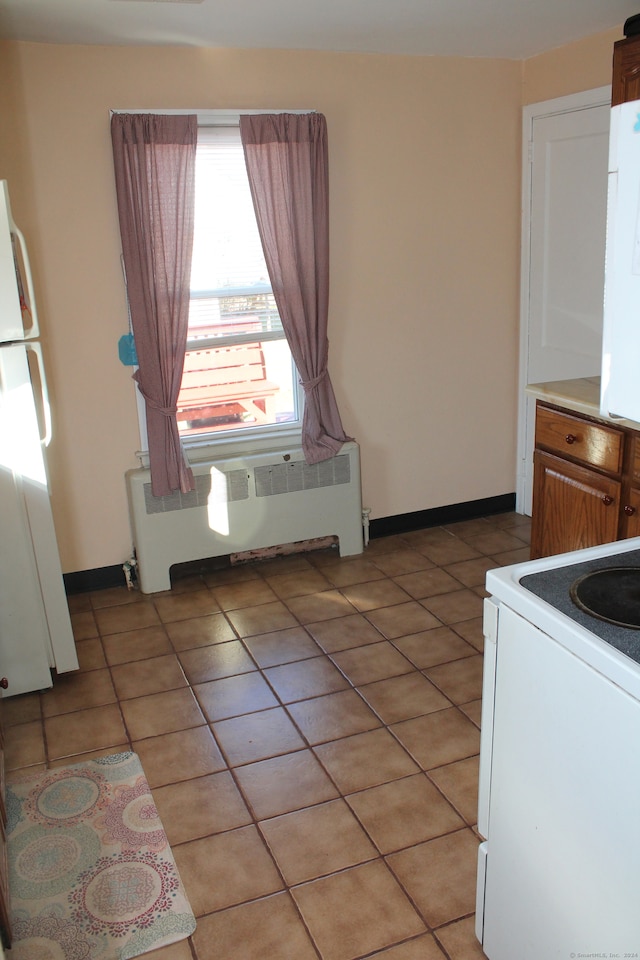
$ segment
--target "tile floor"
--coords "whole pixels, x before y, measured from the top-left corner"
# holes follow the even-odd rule
[[[4,701],[8,769],[53,766],[123,749],[134,749],[141,759],[199,925],[191,939],[149,955],[155,960],[335,960],[375,957],[384,960],[472,960],[483,956],[473,932],[477,838],[475,832],[482,659],[482,602],[486,569],[528,559],[529,520],[513,513],[373,540],[362,557],[340,559],[334,549],[258,562],[177,580],[171,592],[146,597],[122,587],[70,598],[82,670],[58,678],[52,690]]]

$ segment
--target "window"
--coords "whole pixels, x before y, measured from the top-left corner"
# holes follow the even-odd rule
[[[181,436],[195,440],[237,437],[300,426],[301,408],[297,376],[272,293],[254,213],[238,126],[199,126],[196,160],[195,221],[188,340],[177,418]]]

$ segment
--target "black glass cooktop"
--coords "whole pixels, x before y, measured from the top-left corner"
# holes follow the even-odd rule
[[[546,570],[524,576],[520,581],[520,585],[640,664],[640,549]]]

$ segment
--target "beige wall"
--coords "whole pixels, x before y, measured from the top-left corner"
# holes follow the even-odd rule
[[[579,50],[554,51],[549,62],[394,57],[272,51],[243,51],[182,48],[81,47],[10,43],[14,116],[25,116],[23,164],[0,145],[0,175],[16,180],[14,212],[28,227],[58,429],[50,453],[54,511],[65,572],[122,563],[131,546],[123,475],[134,465],[139,442],[131,372],[117,360],[117,339],[128,329],[121,276],[109,130],[109,108],[314,108],[326,114],[330,143],[331,253],[330,369],[346,430],[362,443],[363,496],[373,519],[511,492],[515,489],[519,246],[520,134],[523,87],[536,100],[568,93],[575,72],[585,77],[576,90],[607,83],[607,76],[596,78]],[[609,36],[594,44],[603,56]]]
[[[523,78],[523,104],[530,104],[603,86],[611,83],[613,47],[615,41],[623,37],[622,29],[615,29],[548,52],[526,61],[524,65]]]

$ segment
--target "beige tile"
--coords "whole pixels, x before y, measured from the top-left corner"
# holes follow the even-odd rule
[[[133,603],[129,603],[101,608],[94,611],[97,625],[101,636],[138,630],[155,625],[160,622],[157,612],[152,602],[148,600]]]
[[[225,762],[208,727],[202,726],[190,729],[162,735],[133,742],[133,748],[138,754],[150,787],[152,788],[217,772],[225,768]]]
[[[352,684],[359,685],[370,683],[384,678],[406,674],[414,670],[413,665],[388,641],[381,642],[334,653],[330,657],[336,665]]]
[[[343,794],[354,792],[378,784],[412,774],[418,771],[418,767],[402,747],[386,729],[377,729],[336,741],[319,745],[314,748],[317,755],[328,772]]]
[[[322,566],[322,572],[337,588],[383,579],[386,575],[379,566],[366,559],[360,558],[345,559]]]
[[[356,584],[342,589],[342,592],[358,611],[363,612],[406,602],[408,598],[405,591],[390,579],[386,578],[376,581]]]
[[[353,614],[346,616],[308,624],[307,629],[322,648],[329,654],[339,651],[378,642],[382,639],[381,635],[371,623],[360,614]]]
[[[343,594],[336,590],[328,590],[323,592],[301,597],[288,599],[287,605],[297,620],[304,624],[309,624],[319,621],[348,616],[356,611]]]
[[[420,599],[445,593],[460,589],[460,582],[439,567],[407,574],[394,578],[395,582],[414,599]]]
[[[101,639],[95,638],[83,640],[76,643],[76,648],[79,664],[79,668],[82,672],[101,669],[107,666]]]
[[[260,828],[287,883],[291,885],[339,871],[377,857],[377,851],[343,799],[338,799],[297,811],[275,818],[261,821]]]
[[[424,934],[398,945],[386,949],[375,955],[375,960],[444,960],[443,955],[432,934]]]
[[[236,768],[235,772],[240,788],[253,811],[257,820],[261,820],[336,798],[338,792],[310,750],[306,750]]]
[[[191,618],[187,620],[166,624],[166,631],[173,647],[178,652],[199,647],[235,640],[236,636],[223,613],[215,613],[208,616]]]
[[[0,707],[2,718],[2,723],[4,728],[38,719],[40,719],[42,715],[40,694],[36,693],[31,693],[0,699]]]
[[[58,759],[123,744],[128,740],[118,704],[105,705],[51,717],[44,721],[45,732],[47,743],[47,752],[49,759]]]
[[[78,672],[64,674],[57,677],[54,687],[46,693],[42,700],[43,713],[45,717],[82,709],[98,706],[116,702],[116,695],[109,670],[105,668],[84,673]]]
[[[292,893],[306,922],[323,960],[351,960],[425,931],[424,924],[387,868],[381,861],[374,861],[333,875],[294,887]]]
[[[145,960],[192,960],[193,956],[190,946],[190,937],[188,939],[145,953]]]
[[[258,669],[240,641],[234,640],[224,643],[216,644],[184,651],[179,654],[179,660],[188,680],[192,685],[254,671]]]
[[[390,577],[397,577],[434,567],[433,563],[423,554],[406,546],[405,547],[376,555],[373,561],[378,568]]]
[[[449,707],[449,702],[437,688],[419,672],[414,672],[398,677],[393,677],[360,687],[358,691],[376,712],[384,723],[389,724],[419,716]]]
[[[460,705],[462,712],[467,716],[480,728],[481,724],[482,700],[479,699]]]
[[[297,625],[296,619],[280,600],[275,602],[232,610],[228,614],[228,618],[239,637],[247,637],[261,634],[272,631],[285,629]]]
[[[89,595],[92,608],[96,610],[112,606],[117,606],[133,604],[140,604],[148,602],[144,595],[134,589],[128,590],[124,581],[121,586],[92,591]]]
[[[276,595],[282,599],[287,599],[317,593],[331,588],[332,584],[316,569],[310,568],[304,571],[267,577],[267,582]]]
[[[469,825],[477,824],[478,804],[478,792],[479,758],[475,756],[434,769],[429,772],[430,778]]]
[[[154,788],[153,797],[170,844],[175,845],[239,827],[251,823],[251,816],[229,771],[222,771],[209,775]]]
[[[478,840],[470,829],[463,830],[425,842],[389,856],[387,862],[402,885],[432,928],[474,912],[475,900]]]
[[[464,822],[423,773],[383,784],[349,796],[347,801],[381,852],[385,854],[455,831],[464,826]]]
[[[493,558],[498,564],[500,566],[504,566],[524,562],[530,560],[530,546],[520,548],[502,553],[495,554]]]
[[[422,767],[426,770],[475,755],[479,752],[479,732],[476,726],[455,707],[452,707],[420,717],[394,724],[391,728],[395,735]]]
[[[115,665],[140,660],[172,653],[173,651],[165,630],[161,625],[110,635],[102,638],[107,662],[111,665]]]
[[[38,720],[14,725],[9,728],[5,734],[4,761],[7,770],[11,770],[43,763],[46,759],[44,735],[42,722]]]
[[[452,628],[454,632],[476,649],[477,651],[482,652],[484,647],[483,624],[483,618],[481,616],[462,622],[453,624]]]
[[[294,627],[289,629],[247,638],[244,643],[261,669],[321,655],[323,652],[303,627]]]
[[[316,744],[363,732],[380,726],[381,722],[355,690],[344,690],[325,696],[289,704],[286,709],[310,744]]]
[[[477,652],[474,647],[464,641],[458,634],[448,627],[441,626],[437,628],[406,636],[393,639],[394,646],[418,668],[423,669],[433,666],[437,664],[472,656]]]
[[[230,766],[241,765],[303,749],[306,745],[283,708],[276,708],[212,723],[213,732],[225,755]]]
[[[115,666],[112,669],[113,680],[118,697],[122,700],[166,691],[186,686],[187,682],[178,658],[175,654],[162,656]]]
[[[425,598],[422,602],[426,609],[432,613],[445,624],[452,624],[471,619],[482,615],[483,603],[482,599],[471,590],[467,589],[434,597]]]
[[[366,617],[384,637],[391,640],[398,637],[441,626],[440,620],[428,611],[418,601],[411,601],[387,608],[383,608],[369,612]]]
[[[470,537],[491,532],[493,528],[488,518],[481,517],[444,524],[443,529],[462,540],[466,540]]]
[[[124,701],[121,706],[126,725],[132,739],[138,740],[205,724],[205,719],[191,690],[185,687],[180,689]]]
[[[208,720],[212,722],[257,711],[279,705],[278,701],[262,676],[256,672],[217,680],[194,686],[194,692]]]
[[[488,557],[483,557],[450,565],[445,569],[449,574],[465,586],[469,587],[481,585],[485,584],[487,570],[496,568],[498,565],[494,560]]]
[[[256,569],[257,565],[248,563],[240,563],[213,570],[206,571],[203,575],[203,580],[211,589],[235,583],[239,583],[249,580],[261,580],[260,575]]]
[[[480,555],[481,552],[455,537],[449,536],[449,539],[436,542],[435,539],[430,542],[423,542],[419,548],[426,556],[436,564],[440,566],[445,566],[453,563],[476,558]]]
[[[317,955],[295,907],[287,893],[277,893],[266,898],[232,907],[204,917],[199,920],[193,938],[197,950],[198,960],[317,960]]]
[[[232,610],[266,604],[270,604],[278,599],[271,587],[261,579],[251,579],[225,585],[212,587],[212,593],[222,610]]]
[[[495,530],[476,536],[466,538],[469,545],[478,552],[487,555],[499,554],[508,551],[521,549],[525,545],[522,540],[508,532],[503,530]]]
[[[160,618],[165,623],[206,616],[219,611],[219,606],[210,590],[206,589],[192,590],[184,592],[173,592],[154,597],[154,604]]]
[[[88,610],[70,614],[73,634],[76,641],[97,637],[98,635],[98,629],[94,614],[92,610]]]
[[[67,601],[68,607],[71,615],[92,610],[91,598],[89,593],[84,593],[80,594],[67,594]]]
[[[251,825],[175,846],[173,851],[177,866],[194,913],[196,917],[245,901],[262,897],[281,889],[283,884],[264,843],[255,826]]]
[[[486,960],[486,957],[475,935],[475,921],[473,917],[469,917],[440,928],[435,935],[447,952],[450,960]]]
[[[326,656],[319,657],[282,665],[264,670],[264,675],[275,690],[277,695],[284,703],[288,703],[334,692],[348,688],[348,683],[340,672]]]
[[[474,656],[431,667],[424,671],[425,675],[455,704],[465,703],[481,698],[483,673],[483,657],[477,654]]]

